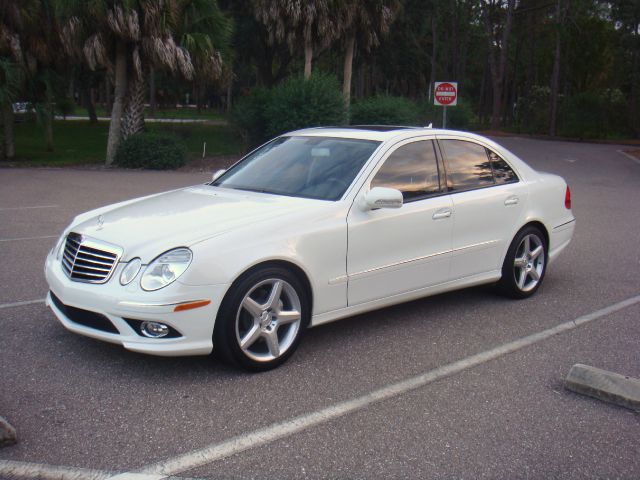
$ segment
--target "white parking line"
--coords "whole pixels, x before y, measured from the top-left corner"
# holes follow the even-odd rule
[[[57,235],[48,235],[46,236],[26,237],[16,238],[12,238],[0,239],[0,242],[22,241],[31,240],[46,239],[57,238]]]
[[[203,448],[156,463],[138,470],[138,473],[170,475],[186,471],[283,438],[364,408],[374,403],[390,399],[422,387],[435,381],[455,374],[542,341],[556,335],[601,318],[640,302],[640,295],[638,295],[548,329],[499,346],[413,377],[397,383],[385,386],[366,395],[332,405],[326,408],[240,435],[220,443],[215,443]]]
[[[17,307],[35,304],[41,303],[45,303],[45,299],[37,299],[39,300],[34,300],[17,302],[0,304],[0,309]]]
[[[622,150],[617,150],[617,152],[621,154],[638,164],[640,164],[640,160],[634,156]]]
[[[8,478],[15,479],[20,478],[44,480],[103,480],[107,479],[122,480],[157,480],[166,479],[167,475],[162,475],[131,473],[116,474],[113,472],[84,468],[59,466],[7,460],[0,460],[0,478]],[[176,477],[170,477],[176,480],[180,480]]]
[[[9,478],[27,478],[53,480],[102,480],[113,476],[113,473],[90,469],[70,467],[63,467],[51,465],[5,460],[0,460],[0,475],[5,475]]]
[[[11,207],[0,207],[0,211],[11,210],[19,210],[32,209],[53,208],[58,208],[58,205],[41,205],[39,206],[31,206]]]

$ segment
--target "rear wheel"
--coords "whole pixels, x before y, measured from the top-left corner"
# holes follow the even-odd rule
[[[251,371],[263,371],[277,367],[290,357],[297,346],[310,318],[310,307],[307,293],[299,279],[288,270],[280,267],[269,267],[246,274],[234,283],[224,300],[217,318],[214,333],[214,341],[215,351],[221,359],[231,362]]]
[[[534,294],[542,283],[546,271],[547,255],[547,247],[544,235],[536,226],[529,226],[522,229],[514,238],[507,252],[502,269],[502,277],[499,283],[500,290],[508,296],[519,299],[528,297]]]

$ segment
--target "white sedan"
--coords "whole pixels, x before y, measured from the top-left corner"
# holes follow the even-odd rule
[[[50,288],[47,303],[61,323],[73,332],[122,345],[129,350],[159,355],[211,354],[250,370],[267,370],[290,358],[306,328],[398,303],[472,285],[495,283],[508,296],[525,299],[539,288],[549,264],[571,242],[575,224],[568,185],[559,176],[537,172],[505,148],[479,135],[445,130],[393,127],[311,128],[285,134],[260,147],[208,183],[115,204],[77,216],[46,259],[46,277]]]

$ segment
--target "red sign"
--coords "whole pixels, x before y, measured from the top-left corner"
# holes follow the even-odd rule
[[[455,106],[457,103],[457,82],[435,82],[434,95],[434,104],[444,106]]]

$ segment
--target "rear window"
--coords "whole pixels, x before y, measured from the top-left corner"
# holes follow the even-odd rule
[[[494,152],[490,150],[487,150],[491,161],[495,179],[496,183],[499,184],[513,183],[518,182],[518,178],[516,174],[513,170],[507,163],[507,162]]]
[[[506,161],[497,154],[481,145],[473,142],[460,140],[439,140],[445,157],[448,188],[453,191],[459,191],[480,188],[500,184],[515,183],[519,180],[516,174]]]
[[[453,140],[441,140],[440,144],[444,151],[447,170],[447,179],[449,190],[468,190],[493,185],[494,183],[493,173],[490,161],[484,146],[469,141]]]

